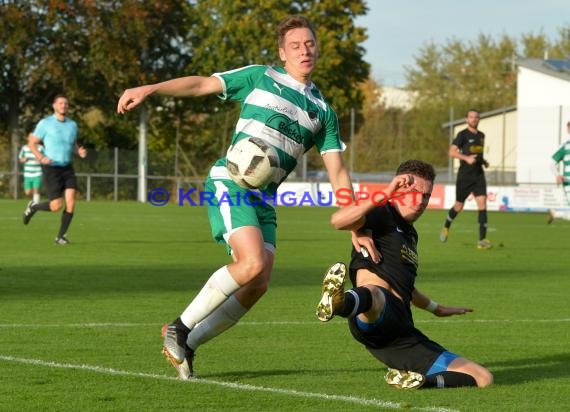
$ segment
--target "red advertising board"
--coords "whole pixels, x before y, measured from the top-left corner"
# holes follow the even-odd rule
[[[445,199],[445,185],[439,184],[435,184],[433,189],[428,208],[440,209],[444,209]],[[359,186],[358,191],[362,193],[367,193],[371,196],[379,196],[384,192],[388,185],[387,183],[360,183]],[[358,192],[356,196],[358,199]]]

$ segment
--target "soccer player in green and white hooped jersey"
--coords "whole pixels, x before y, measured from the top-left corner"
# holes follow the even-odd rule
[[[294,168],[304,152],[315,146],[320,152],[334,192],[343,189],[352,191],[351,181],[342,159],[343,144],[340,140],[337,117],[310,79],[317,61],[318,51],[315,32],[310,22],[304,16],[289,16],[278,25],[278,52],[284,67],[254,65],[209,76],[188,76],[126,90],[118,101],[117,112],[124,113],[136,107],[149,95],[154,93],[179,97],[189,96],[194,97],[215,94],[222,98],[240,101],[242,108],[231,143],[250,135],[263,139],[277,149],[280,159],[281,171],[264,191],[271,195]],[[180,379],[190,379],[193,375],[193,357],[199,345],[218,335],[237,323],[266,292],[273,267],[276,239],[276,214],[274,208],[260,197],[250,194],[249,205],[224,202],[217,205],[207,205],[213,237],[230,248],[233,262],[215,271],[198,294],[176,320],[163,327],[164,344],[163,351],[177,371]],[[248,191],[231,181],[223,158],[217,161],[210,171],[205,187],[206,191],[235,201],[238,195]],[[370,238],[360,237],[353,233],[353,242],[365,246],[377,259],[377,252]]]
[[[552,156],[551,170],[556,177],[556,182],[558,185],[562,184],[568,206],[570,206],[570,140],[566,140]],[[560,210],[550,209],[548,215],[547,222],[550,223],[555,219],[570,220],[570,210]],[[567,121],[567,127],[568,133],[570,136],[570,121]],[[559,172],[558,164],[562,161],[562,173]]]
[[[243,105],[231,144],[250,136],[260,136],[277,150],[280,160],[280,171],[275,174],[274,180],[265,190],[270,194],[274,194],[278,186],[295,168],[302,155],[313,146],[317,147],[322,154],[331,151],[343,151],[339,136],[337,116],[331,107],[327,104],[314,84],[301,83],[290,76],[284,68],[261,65],[254,65],[222,73],[213,74],[222,82],[223,91],[220,97],[224,99],[238,100]],[[224,158],[218,160],[212,173],[217,177],[228,179]]]
[[[26,196],[31,196],[31,201],[34,203],[39,203],[40,199],[40,190],[42,186],[42,171],[40,163],[27,144],[21,148],[19,155],[19,162],[23,164],[23,185]],[[43,155],[45,151],[43,146],[38,146],[38,151]]]

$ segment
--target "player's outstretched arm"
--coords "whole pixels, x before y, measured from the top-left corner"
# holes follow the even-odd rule
[[[469,312],[473,312],[473,308],[461,307],[450,307],[439,304],[438,305],[435,311],[433,312],[435,316],[441,317],[445,317],[455,315],[463,315]]]
[[[412,292],[412,304],[417,307],[431,312],[436,316],[441,317],[446,317],[454,315],[461,315],[465,314],[469,312],[473,312],[473,308],[463,307],[456,307],[446,306],[438,303],[432,300],[424,294],[417,289]]]
[[[351,181],[350,176],[345,166],[340,152],[331,152],[323,154],[323,161],[328,174],[329,179],[338,202],[340,196],[342,195],[343,202],[347,201],[350,206],[354,201],[354,193]],[[376,248],[372,239],[368,234],[359,233],[357,229],[365,222],[363,220],[352,229],[351,237],[352,243],[358,253],[361,251],[361,247],[365,247],[370,253],[373,260],[377,263],[379,253]],[[341,207],[346,206],[339,201]]]
[[[159,83],[141,86],[125,90],[125,91],[118,101],[117,112],[123,114],[133,109],[139,105],[150,95],[154,93],[167,96],[178,97],[196,97],[211,94],[218,94],[223,92],[223,88],[221,80],[213,76],[209,77],[199,76],[186,76]]]
[[[380,205],[384,205],[387,202],[393,200],[393,196],[398,197],[403,195],[414,189],[415,185],[413,176],[408,174],[402,174],[394,177],[392,181],[384,191],[381,197],[373,197],[365,193],[361,193],[356,196],[356,200],[349,205],[342,208],[333,214],[331,218],[331,223],[336,229],[343,230],[358,230],[363,226],[366,214]]]

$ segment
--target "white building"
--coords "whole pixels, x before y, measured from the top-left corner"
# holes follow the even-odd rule
[[[554,178],[550,170],[551,156],[563,141],[569,138],[566,129],[566,124],[570,119],[570,60],[559,60],[523,59],[518,64],[517,93],[517,147],[516,180],[518,185],[553,184]]]
[[[405,111],[412,109],[415,103],[418,93],[409,91],[401,88],[391,87],[382,87],[381,92],[379,99],[380,103],[387,109],[399,109]]]
[[[510,106],[490,111],[480,113],[481,117],[479,124],[478,129],[486,135],[485,139],[484,156],[490,165],[486,172],[488,183],[515,184],[515,175],[517,160],[517,138],[516,133],[517,113],[516,106]],[[443,124],[444,128],[452,127],[452,134],[449,136],[450,142],[459,132],[467,127],[464,116],[463,118]],[[452,159],[454,175],[457,173],[460,163],[458,159]]]

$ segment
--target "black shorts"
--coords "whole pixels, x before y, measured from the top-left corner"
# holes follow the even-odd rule
[[[74,169],[73,169],[72,165],[60,166],[42,165],[43,175],[47,196],[50,201],[59,198],[63,197],[65,189],[77,189],[77,182]]]
[[[486,179],[484,173],[474,175],[470,174],[466,175],[459,174],[457,179],[456,188],[456,202],[464,203],[467,198],[472,192],[474,196],[487,196],[487,190]]]
[[[440,345],[432,341],[420,331],[414,327],[410,309],[399,299],[384,288],[380,287],[386,299],[386,305],[380,320],[368,330],[364,331],[358,325],[356,316],[348,320],[350,330],[355,339],[364,344],[371,354],[390,368],[413,371],[426,375],[436,360],[447,350]]]

